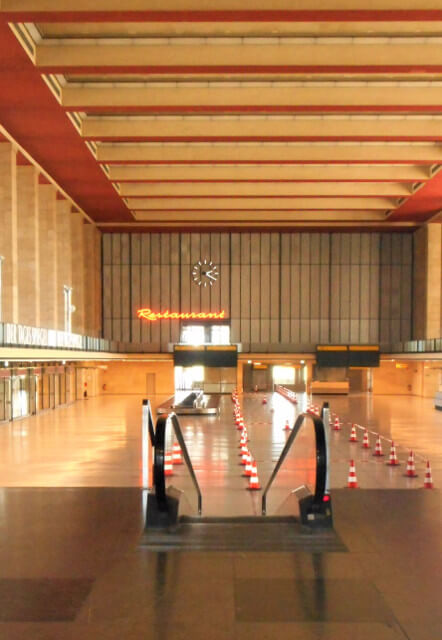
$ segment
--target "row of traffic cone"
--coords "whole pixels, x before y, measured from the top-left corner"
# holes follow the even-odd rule
[[[418,477],[415,466],[414,452],[410,451],[408,456],[406,473],[404,475],[405,477],[412,478]],[[389,461],[385,464],[392,467],[401,466],[397,456],[395,443],[392,440],[390,450]],[[354,461],[352,460],[350,464],[348,483],[348,488],[357,488],[357,482]],[[433,488],[433,483],[430,462],[427,460],[424,484],[424,488]],[[384,457],[382,449],[381,437],[378,433],[373,457]],[[369,438],[368,430],[365,428],[362,444],[362,448],[367,449],[371,449]],[[359,425],[352,424],[349,442],[353,443],[358,442],[356,427]],[[333,431],[340,431],[342,427],[337,414],[333,423]]]
[[[353,489],[358,488],[358,484],[354,460],[350,460],[350,464],[349,471],[347,487]],[[413,478],[417,476],[415,469],[414,456],[412,451],[410,452],[407,464],[407,470],[404,476]],[[428,460],[426,464],[426,469],[424,483],[424,488],[428,489],[432,489],[434,485],[433,483],[430,463]],[[398,463],[390,465],[393,466],[397,466]]]
[[[241,431],[241,435],[239,443],[241,461],[240,463],[244,468],[243,476],[249,478],[249,483],[247,489],[252,491],[261,489],[261,487],[257,471],[257,465],[251,453],[247,444],[249,440],[246,426],[242,414],[237,394],[232,394],[232,399],[234,403],[234,416],[237,429]]]

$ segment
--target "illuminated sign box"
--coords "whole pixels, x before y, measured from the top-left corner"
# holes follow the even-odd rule
[[[318,345],[316,349],[316,362],[319,367],[378,367],[380,363],[380,352],[379,345]]]
[[[198,347],[177,345],[174,349],[174,364],[177,366],[192,366],[196,365],[210,367],[237,367],[237,347],[233,345],[231,346],[219,346],[214,345],[202,346],[196,346]]]

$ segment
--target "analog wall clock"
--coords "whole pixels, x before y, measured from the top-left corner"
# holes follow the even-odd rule
[[[193,266],[192,271],[192,277],[194,282],[199,286],[205,286],[203,287],[211,286],[218,280],[219,274],[217,267],[211,260],[201,259]]]

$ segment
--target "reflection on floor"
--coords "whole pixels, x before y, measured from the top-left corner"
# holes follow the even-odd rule
[[[109,397],[95,399],[0,428],[0,530],[0,640],[136,640],[217,639],[258,640],[291,637],[303,640],[435,640],[442,636],[441,587],[441,514],[439,490],[408,490],[403,466],[391,470],[359,447],[348,442],[348,426],[332,440],[335,528],[349,551],[333,553],[256,553],[151,552],[139,546],[146,494],[141,490],[140,441],[140,398]],[[231,401],[226,397],[219,419],[182,419],[183,429],[202,487],[207,509],[231,514],[257,512],[260,494],[248,493],[238,465],[237,434],[232,421]],[[431,410],[431,402],[410,398],[374,398],[371,406],[365,396],[331,399],[332,406],[343,418],[364,424],[397,441],[402,462],[410,444],[424,457],[431,457],[435,485],[440,487],[442,459],[441,414]],[[277,395],[264,407],[261,395],[242,397],[251,443],[263,483],[285,442],[284,420],[293,417],[294,408]],[[296,479],[310,480],[313,470],[311,433],[306,429],[276,488],[275,505]],[[344,490],[349,456],[356,458],[360,490]],[[172,479],[175,484],[187,482],[183,468]],[[420,476],[412,486],[422,487],[422,460],[418,460]]]

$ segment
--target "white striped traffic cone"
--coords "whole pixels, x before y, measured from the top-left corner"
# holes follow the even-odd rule
[[[379,435],[378,436],[376,442],[375,448],[375,452],[373,454],[374,457],[381,457],[384,455],[382,451],[381,439]]]
[[[172,455],[172,461],[174,465],[178,465],[183,464],[182,456],[182,452],[179,444],[175,443],[173,446]]]
[[[353,423],[351,433],[349,440],[349,442],[358,442],[356,430],[356,427]]]
[[[424,484],[424,488],[428,489],[432,489],[434,485],[433,484],[430,463],[431,462],[427,461],[425,476]]]
[[[399,466],[400,464],[397,458],[395,445],[393,441],[392,440],[390,451],[389,461],[386,464],[389,466]]]
[[[239,463],[243,466],[246,466],[248,459],[248,455],[249,457],[250,453],[247,449],[247,451],[242,453],[241,462]]]
[[[365,430],[363,438],[363,442],[362,447],[365,449],[369,449],[370,447],[369,437],[368,432],[369,431]]]
[[[166,453],[164,459],[164,476],[172,476],[173,474],[173,462],[172,455],[167,453]]]
[[[286,431],[290,431],[291,429],[288,418],[285,423],[284,430]]]
[[[347,487],[353,489],[358,488],[358,485],[356,473],[354,460],[350,460],[350,465],[349,469],[348,482]]]
[[[249,479],[249,484],[247,488],[249,490],[260,490],[261,488],[257,472],[257,467],[256,462],[252,462],[252,474]]]
[[[333,430],[336,431],[340,431],[341,429],[340,421],[339,420],[338,416],[336,416],[334,422]]]
[[[244,472],[242,475],[245,477],[251,477],[253,469],[252,468],[253,465],[252,460],[252,456],[249,452],[247,459],[247,462],[245,466]]]
[[[415,466],[414,455],[413,451],[410,451],[407,463],[407,467],[406,472],[404,475],[411,478],[417,477]]]

